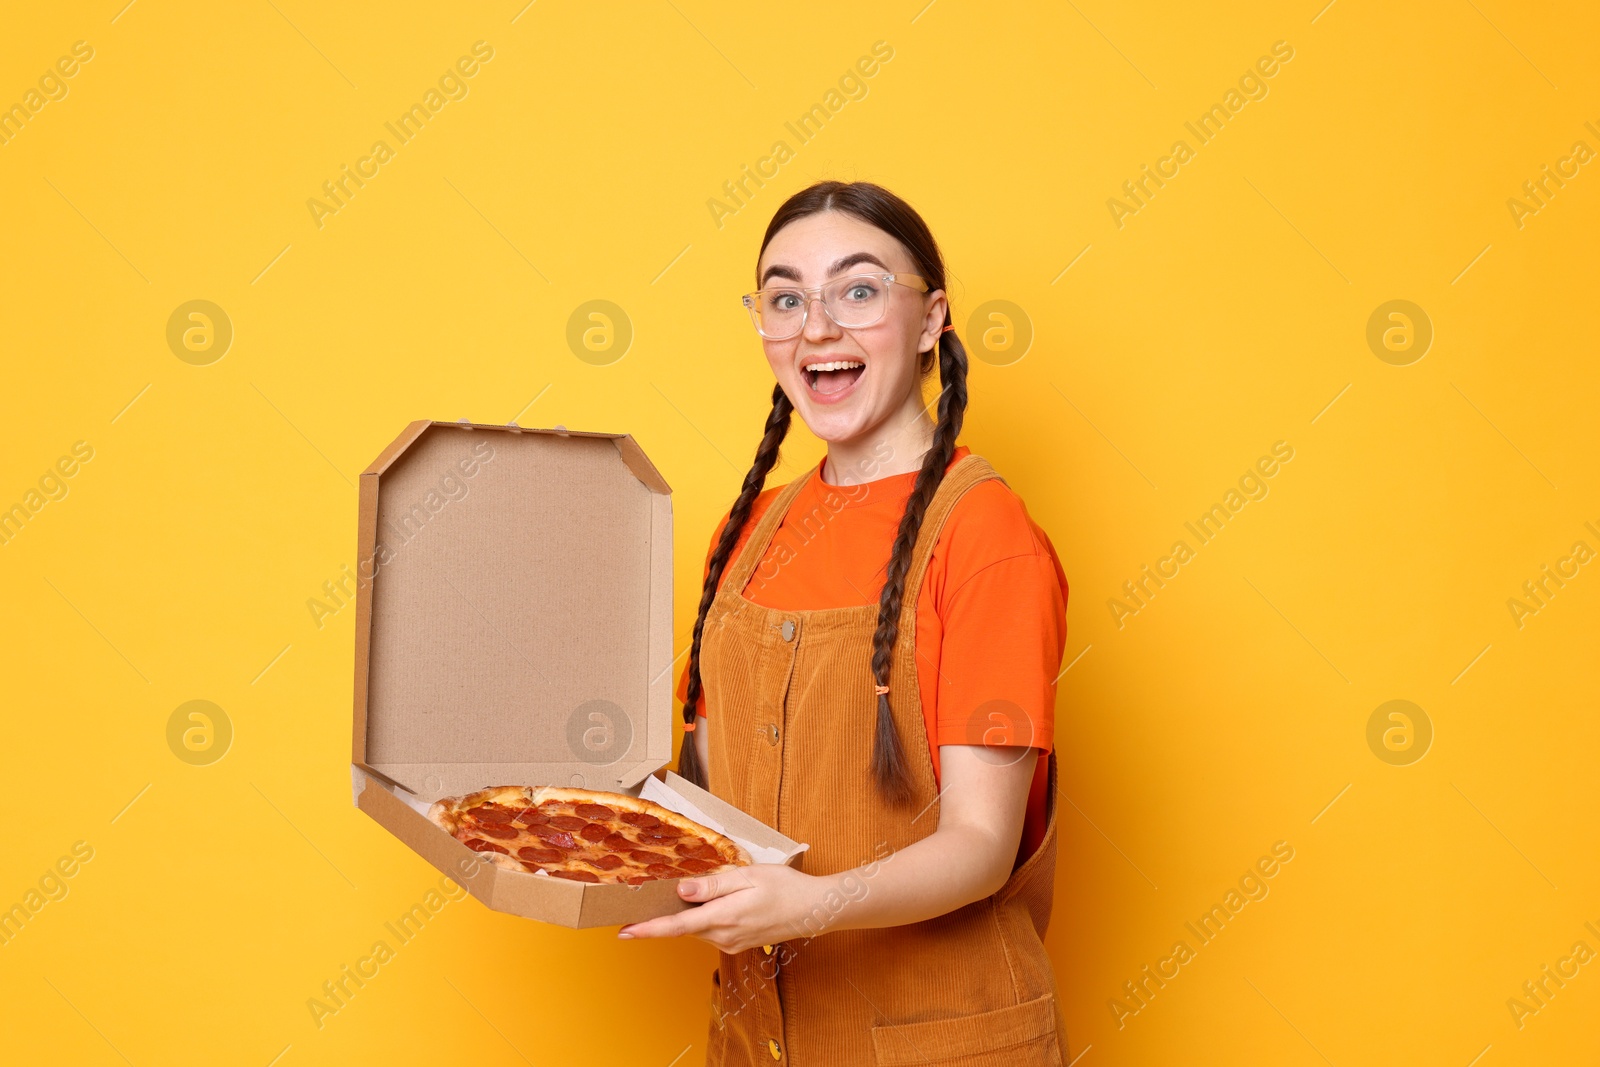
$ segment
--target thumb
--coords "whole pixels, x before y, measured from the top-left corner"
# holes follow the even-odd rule
[[[679,882],[678,891],[682,899],[693,902],[702,902],[710,900],[720,895],[719,879],[714,875],[704,877],[688,879],[684,879]]]
[[[678,887],[679,894],[683,899],[693,902],[705,902],[751,886],[748,878],[733,877],[728,873],[715,873],[696,878],[680,880]]]

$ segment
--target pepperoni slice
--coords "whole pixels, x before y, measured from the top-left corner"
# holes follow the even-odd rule
[[[691,858],[679,860],[678,866],[692,874],[699,874],[711,870],[721,865],[710,860]]]
[[[515,840],[519,835],[519,830],[506,825],[483,825],[478,827],[478,833],[501,840]]]
[[[627,876],[622,879],[623,883],[632,886],[639,886],[652,879],[647,875],[639,875],[635,876]]]
[[[481,823],[498,825],[508,823],[513,819],[514,813],[508,809],[491,804],[486,804],[473,809],[470,813],[475,819]]]
[[[656,817],[647,813],[626,811],[620,814],[620,820],[629,825],[642,829],[654,828],[660,825],[660,820]]]
[[[463,841],[469,848],[479,852],[494,852],[509,855],[509,850],[504,847],[488,841],[474,838]]]
[[[587,803],[579,803],[574,807],[575,814],[591,820],[609,819],[615,815],[614,810],[601,804]]]
[[[577,848],[577,843],[571,834],[557,830],[544,829],[539,831],[537,836],[548,845],[558,849],[569,850]]]
[[[587,820],[569,815],[557,815],[550,818],[549,825],[556,829],[569,832],[580,830],[587,825]]]
[[[522,859],[535,864],[560,862],[564,856],[561,850],[553,848],[524,847],[517,849],[517,855]]]
[[[535,863],[528,863],[524,862],[522,866],[527,872],[536,874],[545,871],[545,868]]]
[[[590,858],[586,856],[585,861],[602,870],[610,871],[622,867],[624,862],[620,856],[613,854],[605,854]]]
[[[535,808],[530,808],[524,810],[517,815],[516,820],[524,825],[529,827],[546,824],[551,817]]]
[[[703,860],[720,860],[720,855],[715,848],[707,843],[696,838],[688,842],[679,843],[674,850],[679,856]]]
[[[605,825],[598,823],[589,823],[579,831],[578,836],[587,841],[594,842],[601,841],[609,835],[610,831]]]
[[[629,853],[631,859],[638,863],[648,864],[655,863],[666,863],[669,857],[656,853],[643,850],[634,850]]]
[[[549,872],[550,876],[588,883],[599,883],[599,877],[592,872],[579,870],[554,870]]]
[[[634,848],[635,843],[619,833],[611,833],[602,840],[604,847],[614,852],[628,852]]]
[[[685,876],[685,871],[671,865],[663,863],[652,863],[645,868],[649,874],[657,878],[678,878]]]

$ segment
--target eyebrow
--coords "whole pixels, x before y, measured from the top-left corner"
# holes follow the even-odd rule
[[[847,255],[834,262],[827,272],[830,277],[852,266],[862,263],[873,263],[887,272],[892,269],[871,253],[864,251],[859,251]],[[779,263],[768,267],[758,282],[763,287],[773,278],[783,278],[797,283],[802,280],[798,271],[794,268]]]

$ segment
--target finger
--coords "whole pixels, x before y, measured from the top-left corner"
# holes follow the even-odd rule
[[[653,938],[679,936],[680,931],[674,928],[674,924],[669,923],[663,919],[655,919],[647,921],[625,925],[620,928],[617,935],[619,939]]]
[[[709,875],[699,878],[681,880],[678,887],[681,898],[694,902],[704,902],[745,889],[753,888],[754,884],[743,869]]]
[[[618,933],[619,939],[658,937],[672,937],[698,934],[710,925],[710,920],[701,914],[701,909],[695,908],[673,914],[622,926]]]

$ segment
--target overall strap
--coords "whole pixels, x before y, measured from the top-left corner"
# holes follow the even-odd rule
[[[929,504],[920,528],[905,581],[899,632],[902,639],[914,633],[922,582],[943,525],[956,504],[968,489],[980,482],[991,479],[1005,481],[982,456],[971,452],[949,468]]]
[[[808,480],[817,475],[821,465],[821,460],[817,465],[782,488],[758,521],[740,552],[729,565],[720,587],[736,595],[741,594],[766,552],[767,548],[791,502]]]

